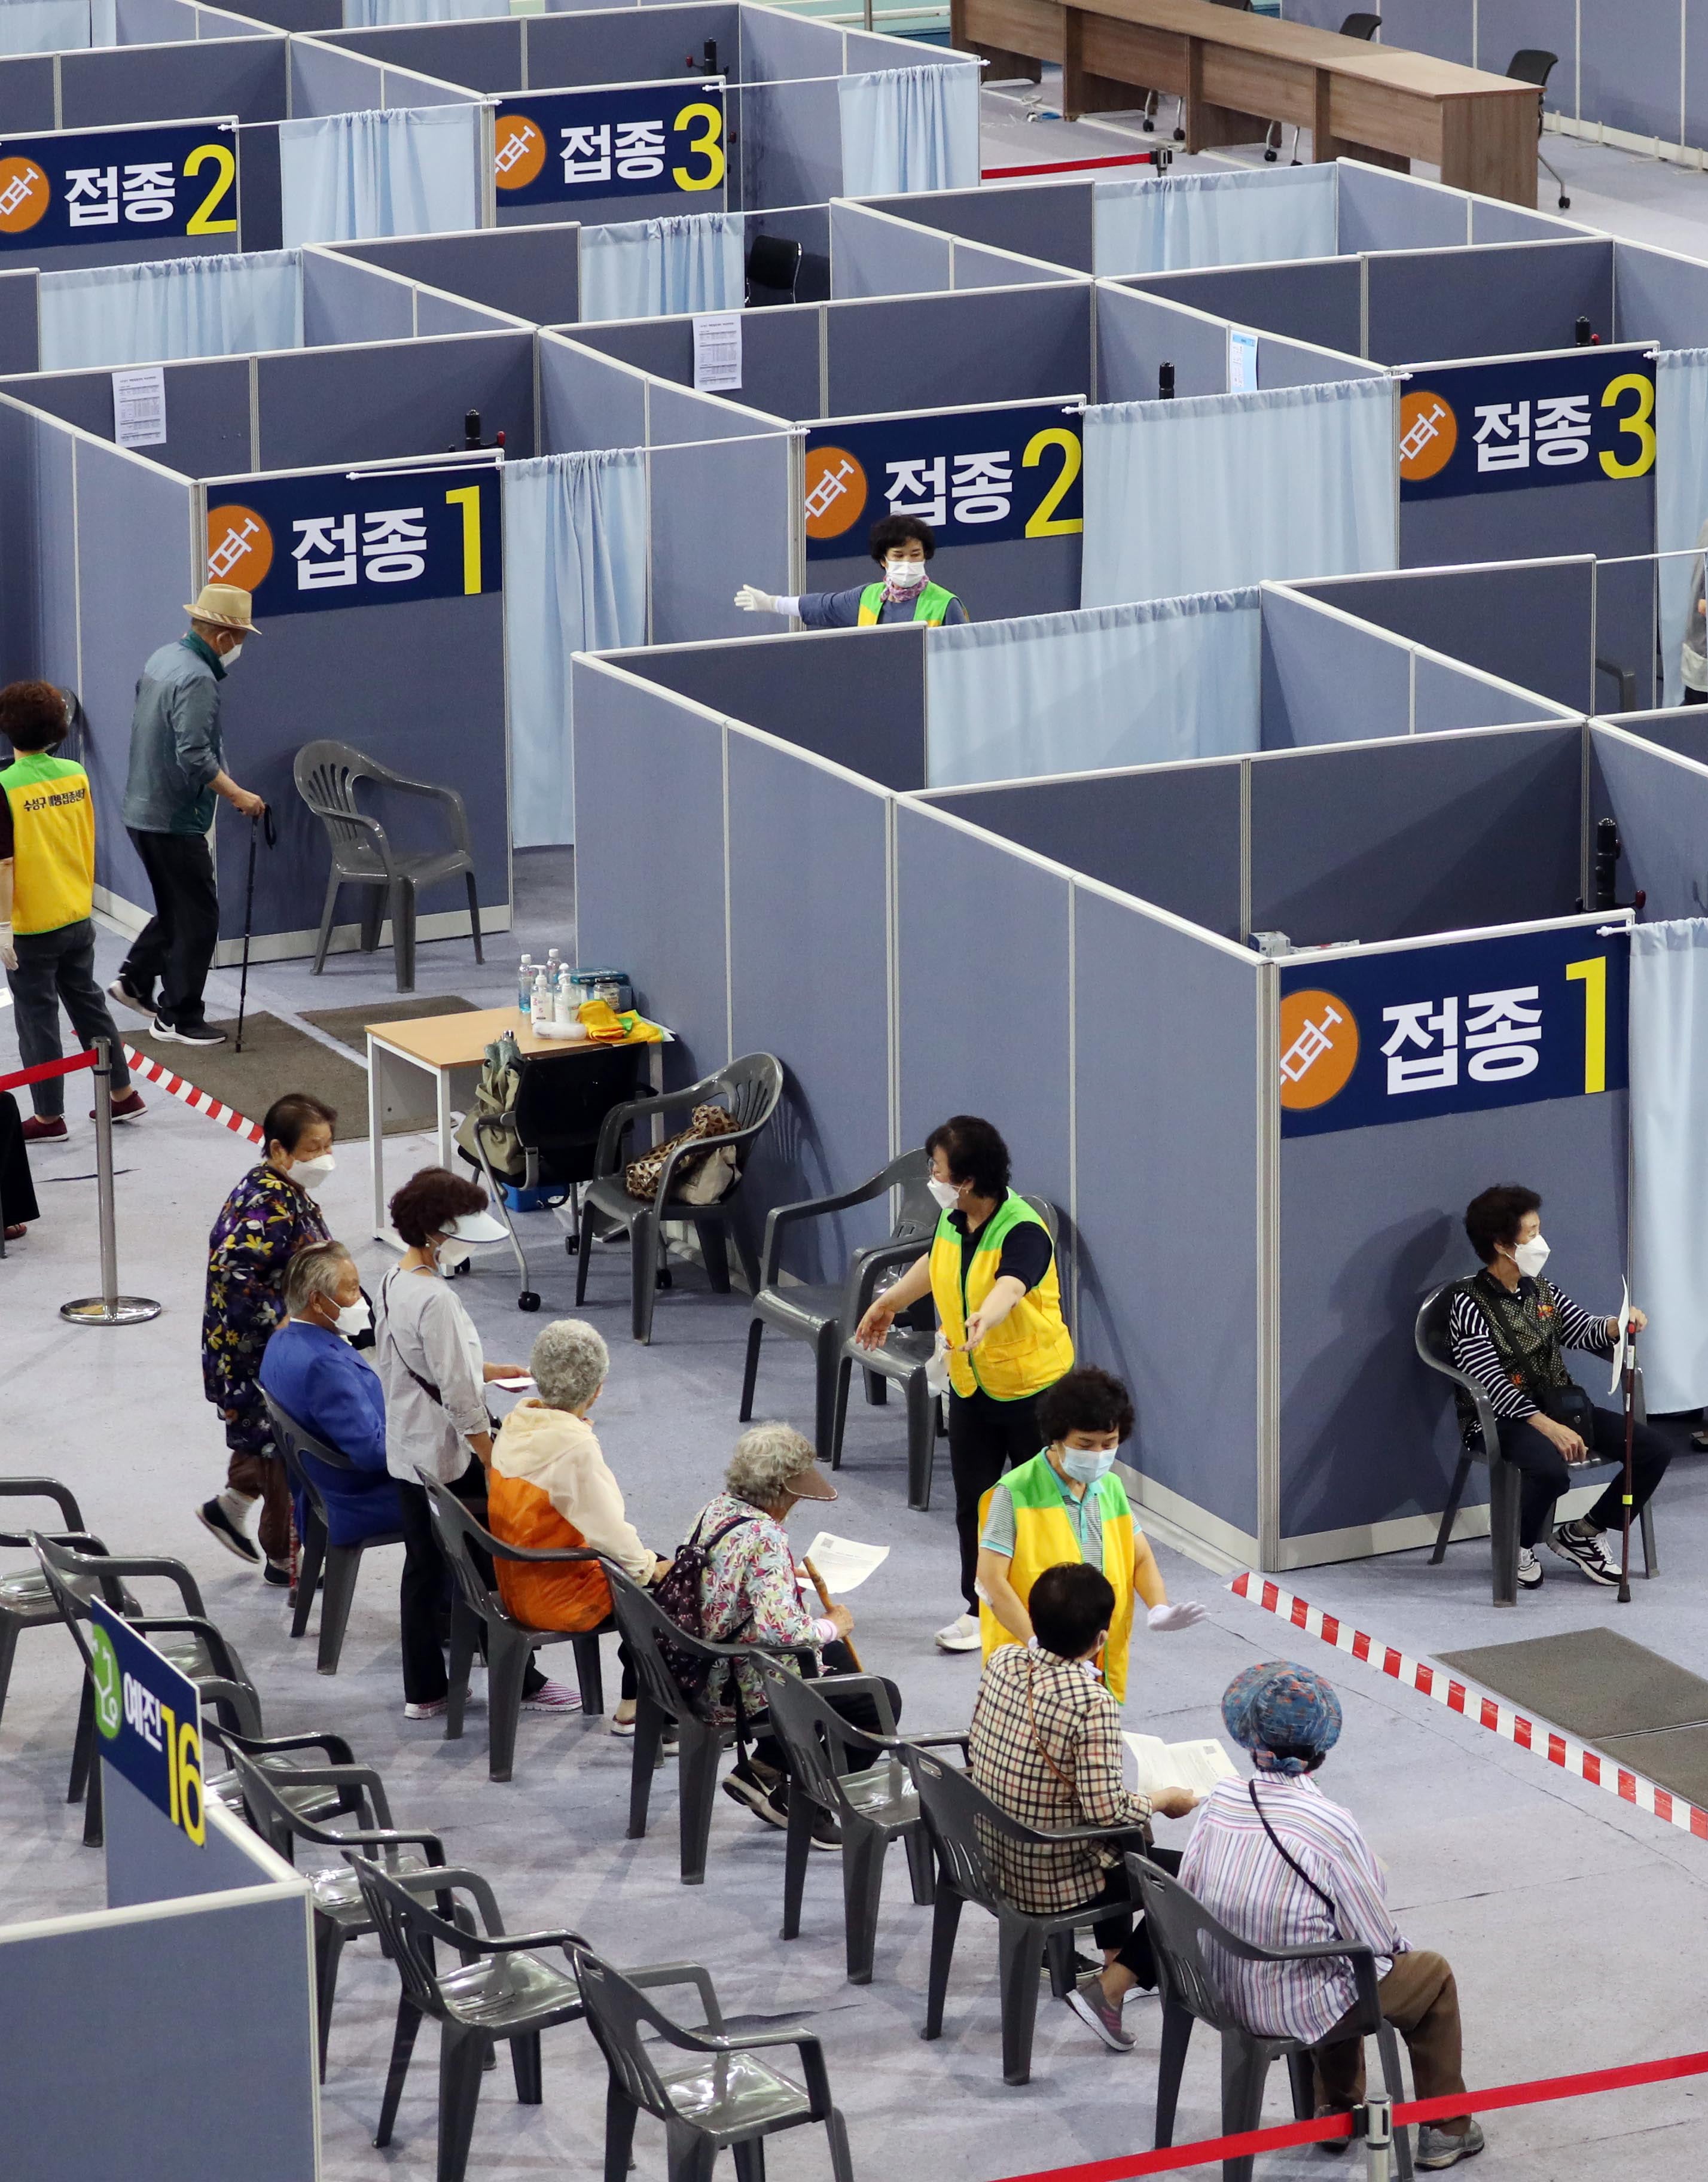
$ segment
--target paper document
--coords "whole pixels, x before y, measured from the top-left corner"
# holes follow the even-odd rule
[[[163,366],[155,366],[113,371],[112,374],[114,411],[114,441],[121,448],[134,448],[166,444],[167,437]]]
[[[1201,1796],[1208,1795],[1220,1779],[1237,1776],[1237,1769],[1224,1747],[1214,1738],[1168,1746],[1160,1738],[1127,1732],[1122,1738],[1135,1757],[1137,1792],[1149,1795],[1170,1788],[1185,1788]]]
[[[887,1546],[871,1546],[821,1531],[807,1548],[804,1559],[810,1560],[833,1598],[837,1598],[864,1582],[887,1558],[890,1549]]]
[[[694,382],[696,390],[717,394],[740,390],[743,382],[743,330],[739,312],[696,314],[694,319]]]
[[[1258,390],[1258,338],[1256,334],[1237,328],[1229,330],[1229,391],[1232,393]]]
[[[1618,1317],[1619,1331],[1613,1354],[1610,1395],[1618,1395],[1625,1364],[1630,1309],[1628,1282],[1622,1281],[1622,1299]]]
[[[531,1376],[524,1374],[498,1378],[490,1382],[494,1385],[507,1391],[526,1392],[533,1389],[535,1383]]]

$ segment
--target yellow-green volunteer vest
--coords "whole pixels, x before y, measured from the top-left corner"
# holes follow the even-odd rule
[[[1020,1196],[1012,1190],[978,1233],[963,1293],[961,1238],[946,1211],[940,1218],[930,1256],[932,1293],[941,1329],[950,1346],[949,1376],[954,1393],[967,1398],[981,1389],[997,1400],[1017,1400],[1042,1392],[1072,1368],[1075,1360],[1071,1337],[1061,1316],[1059,1279],[1054,1254],[1042,1281],[1019,1299],[1009,1315],[970,1354],[959,1352],[968,1318],[989,1298],[998,1276],[1003,1242],[1012,1228],[1025,1222],[1044,1225]]]
[[[915,622],[942,624],[949,605],[954,601],[954,594],[929,581],[920,587],[912,617]],[[859,610],[859,626],[870,626],[878,623],[886,586],[882,581],[865,586]]]
[[[1036,1581],[1047,1568],[1064,1563],[1080,1563],[1082,1558],[1065,1505],[1065,1491],[1044,1452],[1013,1470],[981,1501],[980,1522],[981,1531],[992,1492],[1008,1491],[1015,1506],[1015,1542],[1008,1581],[1024,1605]],[[1086,1490],[1102,1504],[1103,1572],[1116,1597],[1103,1662],[1104,1684],[1118,1703],[1125,1699],[1129,1645],[1133,1616],[1134,1523],[1121,1481],[1111,1470]],[[980,1617],[983,1655],[987,1660],[999,1647],[1020,1641],[998,1620],[988,1604],[981,1602]]]

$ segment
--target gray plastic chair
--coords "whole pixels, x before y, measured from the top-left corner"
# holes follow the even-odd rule
[[[273,1427],[274,1437],[292,1479],[303,1493],[306,1516],[290,1636],[297,1640],[304,1635],[324,1568],[316,1670],[329,1675],[337,1671],[362,1558],[368,1548],[402,1543],[404,1533],[399,1529],[374,1532],[353,1543],[332,1544],[324,1500],[318,1483],[302,1458],[305,1453],[332,1469],[366,1476],[340,1450],[308,1431],[263,1391],[262,1397]]]
[[[857,1365],[871,1377],[899,1382],[904,1388],[908,1419],[909,1506],[923,1512],[930,1508],[939,1409],[926,1384],[926,1371],[935,1348],[935,1334],[893,1325],[882,1349],[867,1350],[854,1337],[857,1326],[877,1291],[880,1278],[890,1267],[911,1264],[929,1249],[937,1221],[934,1205],[931,1221],[922,1238],[893,1243],[865,1254],[850,1271],[843,1319],[847,1329],[838,1365],[831,1448],[831,1467],[840,1468],[851,1373]],[[1054,1206],[1041,1198],[1025,1197],[1023,1201],[1045,1222],[1053,1248],[1059,1244],[1059,1219]]]
[[[673,2022],[644,1997],[638,1976],[617,1971],[581,1942],[571,1950],[590,2028],[610,2069],[604,2182],[627,2182],[636,2118],[644,2110],[665,2124],[668,2182],[710,2182],[718,2154],[727,2148],[735,2153],[738,2182],[765,2182],[764,2139],[783,2130],[821,2122],[826,2128],[833,2182],[854,2182],[844,2118],[832,2102],[821,2041],[795,2028],[724,2036],[708,2005],[708,2030],[692,2030]],[[760,2057],[782,2046],[796,2050],[805,2084],[798,2084]],[[666,2046],[693,2057],[685,2063],[666,2066],[660,2057]]]
[[[566,1929],[507,1935],[489,1882],[467,1868],[443,1868],[411,1875],[392,1875],[367,1858],[351,1855],[361,1893],[386,1952],[398,1967],[402,1987],[390,2066],[374,2144],[380,2149],[390,2144],[417,2034],[423,2016],[440,2024],[437,2182],[463,2182],[484,2068],[500,2041],[511,2044],[518,2102],[537,2106],[544,2102],[539,2035],[543,2030],[579,2019],[584,2010],[573,1963],[563,1969],[541,1958],[539,1950],[584,1948],[581,1936]],[[699,1990],[710,2020],[721,2023],[708,1973],[700,1967],[677,1963],[629,1973],[638,1984],[693,1984]],[[435,1957],[440,1947],[461,1958],[456,1968],[439,1969]],[[480,1919],[456,1900],[458,1894],[471,1897]],[[436,1897],[436,1913],[418,1896]]]
[[[573,1647],[583,1716],[597,1717],[605,1710],[599,1636],[613,1625],[608,1620],[591,1631],[539,1630],[513,1616],[478,1560],[558,1564],[600,1560],[591,1548],[530,1548],[505,1545],[484,1526],[450,1488],[423,1469],[417,1473],[427,1493],[434,1533],[450,1570],[455,1587],[450,1649],[445,1740],[459,1739],[462,1734],[470,1675],[480,1628],[485,1630],[488,1675],[489,1771],[495,1782],[511,1780],[526,1671],[534,1650],[548,1644],[567,1642]]]
[[[744,1055],[694,1085],[655,1097],[628,1101],[611,1109],[601,1125],[592,1177],[583,1192],[575,1298],[577,1308],[583,1307],[590,1252],[595,1233],[628,1232],[632,1257],[632,1332],[636,1341],[649,1343],[655,1293],[664,1250],[661,1227],[665,1221],[691,1223],[695,1229],[710,1286],[718,1293],[729,1293],[727,1239],[733,1241],[750,1293],[758,1293],[761,1281],[742,1225],[744,1171],[755,1138],[771,1121],[784,1088],[782,1064],[769,1054]],[[710,1141],[734,1151],[738,1173],[721,1199],[705,1205],[671,1201],[676,1169],[683,1157],[706,1149],[704,1144],[681,1147],[667,1158],[653,1199],[643,1202],[629,1196],[624,1182],[625,1135],[641,1119],[706,1103],[724,1105],[737,1121],[737,1130]]]
[[[1149,1838],[1145,1828],[1080,1827],[1053,1830],[1034,1829],[1013,1818],[990,1798],[965,1771],[952,1769],[904,1741],[900,1747],[912,1774],[938,1861],[925,2038],[939,2037],[962,1902],[974,1902],[998,1920],[1003,2080],[1013,2086],[1029,2081],[1041,1968],[1047,1962],[1053,1995],[1063,1999],[1073,1990],[1072,1936],[1075,1930],[1124,1910],[1120,1901],[1043,1915],[1025,1912],[1010,1900],[992,1869],[987,1847],[992,1836],[1031,1847]],[[1135,1912],[1141,1906],[1136,1893],[1129,1904]]]
[[[210,1777],[204,1773],[205,1801],[252,1824],[235,1760],[240,1753],[268,1777],[303,1769],[307,1753],[319,1753],[327,1768],[353,1766],[352,1749],[344,1737],[328,1732],[271,1736],[239,1733],[205,1714],[202,1723],[205,1749],[210,1742],[232,1761],[227,1772]],[[297,1815],[318,1822],[356,1808],[352,1792],[342,1786],[317,1785],[311,1786],[288,1786],[280,1791],[285,1803]],[[212,1685],[203,1685],[202,1695],[210,1702]]]
[[[1453,1365],[1448,1332],[1455,1281],[1433,1289],[1418,1310],[1413,1334],[1418,1354],[1425,1364],[1462,1390],[1474,1405],[1478,1430],[1476,1440],[1462,1445],[1429,1564],[1437,1565],[1443,1560],[1473,1462],[1487,1465],[1490,1483],[1490,1538],[1493,1572],[1493,1603],[1497,1607],[1516,1605],[1522,1474],[1501,1455],[1497,1420],[1482,1387]],[[1639,1519],[1647,1577],[1658,1570],[1651,1509],[1645,1505]],[[1647,1421],[1640,1367],[1636,1373],[1635,1412],[1639,1422]],[[1598,1459],[1573,1472],[1579,1479],[1611,1465]]]
[[[1216,1989],[1213,1968],[1216,1954],[1249,1962],[1275,1963],[1342,1959],[1350,1962],[1357,1984],[1355,2033],[1377,2036],[1387,2093],[1396,2103],[1405,2096],[1396,2030],[1381,2014],[1374,1952],[1367,1944],[1333,1942],[1278,1951],[1246,1942],[1226,1929],[1173,1877],[1140,1855],[1129,1852],[1125,1861],[1130,1882],[1142,1903],[1164,2003],[1157,2096],[1155,2146],[1170,2146],[1179,2091],[1194,2020],[1218,2031],[1221,2040],[1221,2132],[1234,2135],[1260,2127],[1266,2079],[1275,2059],[1287,2059],[1296,2117],[1309,2118],[1315,2109],[1310,2048],[1295,2038],[1260,2036],[1241,2026]],[[1400,2182],[1412,2182],[1412,2168],[1408,2130],[1396,2127],[1393,2144]],[[1250,2154],[1222,2162],[1223,2182],[1250,2182],[1255,2161]]]
[[[814,1810],[822,1810],[836,1821],[841,1832],[847,1973],[851,1984],[871,1983],[887,1851],[898,1837],[904,1843],[915,1903],[929,1908],[935,1898],[931,1847],[915,1788],[898,1750],[887,1692],[880,1677],[860,1677],[874,1698],[886,1741],[882,1743],[853,1726],[825,1700],[819,1684],[792,1673],[769,1658],[756,1662],[766,1688],[771,1727],[787,1753],[790,1785],[782,1938],[798,1937]],[[956,1736],[914,1738],[915,1746],[965,1740]],[[832,1686],[847,1691],[857,1678],[835,1677]]]
[[[90,1598],[96,1594],[192,1682],[224,1720],[242,1733],[262,1734],[259,1701],[234,1648],[207,1616],[199,1588],[189,1570],[178,1560],[158,1557],[120,1557],[86,1553],[33,1531],[25,1534],[84,1662],[85,1672],[67,1803],[86,1800],[85,1846],[101,1846],[104,1838],[100,1764],[96,1757],[91,1648],[86,1631]],[[185,1613],[163,1617],[141,1614],[123,1578],[161,1577],[177,1587]]]
[[[388,908],[391,917],[397,991],[414,990],[417,903],[420,892],[462,873],[465,879],[476,963],[484,963],[477,886],[466,807],[459,792],[401,775],[340,740],[320,739],[299,749],[293,767],[296,786],[304,803],[325,827],[332,857],[328,886],[312,970],[321,974],[331,937],[339,890],[347,883],[368,889],[362,919],[362,951],[374,952]],[[356,790],[368,781],[395,793],[426,797],[441,806],[452,845],[439,850],[401,852],[394,849],[381,822],[361,810]]]
[[[398,1877],[445,1865],[444,1844],[434,1832],[396,1830],[379,1775],[366,1766],[336,1764],[274,1770],[234,1749],[231,1760],[249,1824],[285,1862],[296,1864],[295,1847],[299,1841],[340,1851],[384,1849],[385,1870]],[[320,2079],[324,2082],[332,2013],[340,1958],[345,1944],[377,1930],[355,1873],[345,1861],[308,1872],[314,1936]],[[311,1820],[288,1798],[290,1790],[337,1790],[359,1823],[348,1831]]]
[[[35,1561],[0,1576],[0,1717],[3,1713],[19,1636],[26,1629],[61,1624],[64,1617],[41,1568]],[[45,1477],[0,1477],[0,1499],[37,1498],[53,1501],[65,1528],[55,1536],[60,1543],[104,1552],[104,1548],[87,1533],[75,1496],[62,1482]],[[30,1545],[27,1531],[0,1531],[0,1547],[23,1548]]]
[[[762,1337],[767,1326],[781,1335],[811,1343],[815,1358],[815,1447],[829,1451],[834,1437],[837,1364],[848,1326],[843,1315],[848,1296],[848,1276],[832,1282],[780,1284],[781,1256],[787,1232],[805,1221],[832,1216],[887,1196],[893,1188],[904,1192],[899,1213],[884,1250],[908,1243],[916,1255],[920,1240],[928,1241],[938,1214],[926,1186],[930,1159],[921,1149],[903,1155],[852,1191],[774,1208],[767,1214],[760,1261],[760,1286],[753,1299],[739,1416],[743,1423],[751,1420]],[[872,1253],[868,1249],[852,1254],[849,1274]]]

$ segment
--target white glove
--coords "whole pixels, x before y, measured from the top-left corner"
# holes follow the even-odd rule
[[[0,923],[0,965],[8,972],[14,972],[19,965],[14,941],[14,931],[10,923]]]
[[[738,607],[748,612],[762,611],[771,612],[777,611],[777,599],[751,584],[744,584],[735,595],[733,603]]]
[[[1175,1603],[1163,1603],[1149,1609],[1147,1615],[1147,1625],[1151,1631],[1164,1633],[1174,1632],[1191,1627],[1208,1618],[1208,1609],[1201,1603],[1185,1602]]]

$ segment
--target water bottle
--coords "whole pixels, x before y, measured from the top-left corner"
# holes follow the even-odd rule
[[[534,974],[530,955],[524,951],[521,958],[518,973],[517,1003],[518,1011],[525,1024],[530,1020]]]
[[[532,995],[532,1022],[534,1027],[551,1023],[553,1010],[553,1001],[545,969],[542,966],[538,972]]]
[[[561,953],[556,947],[548,950],[545,974],[549,993],[555,996],[563,973]]]

